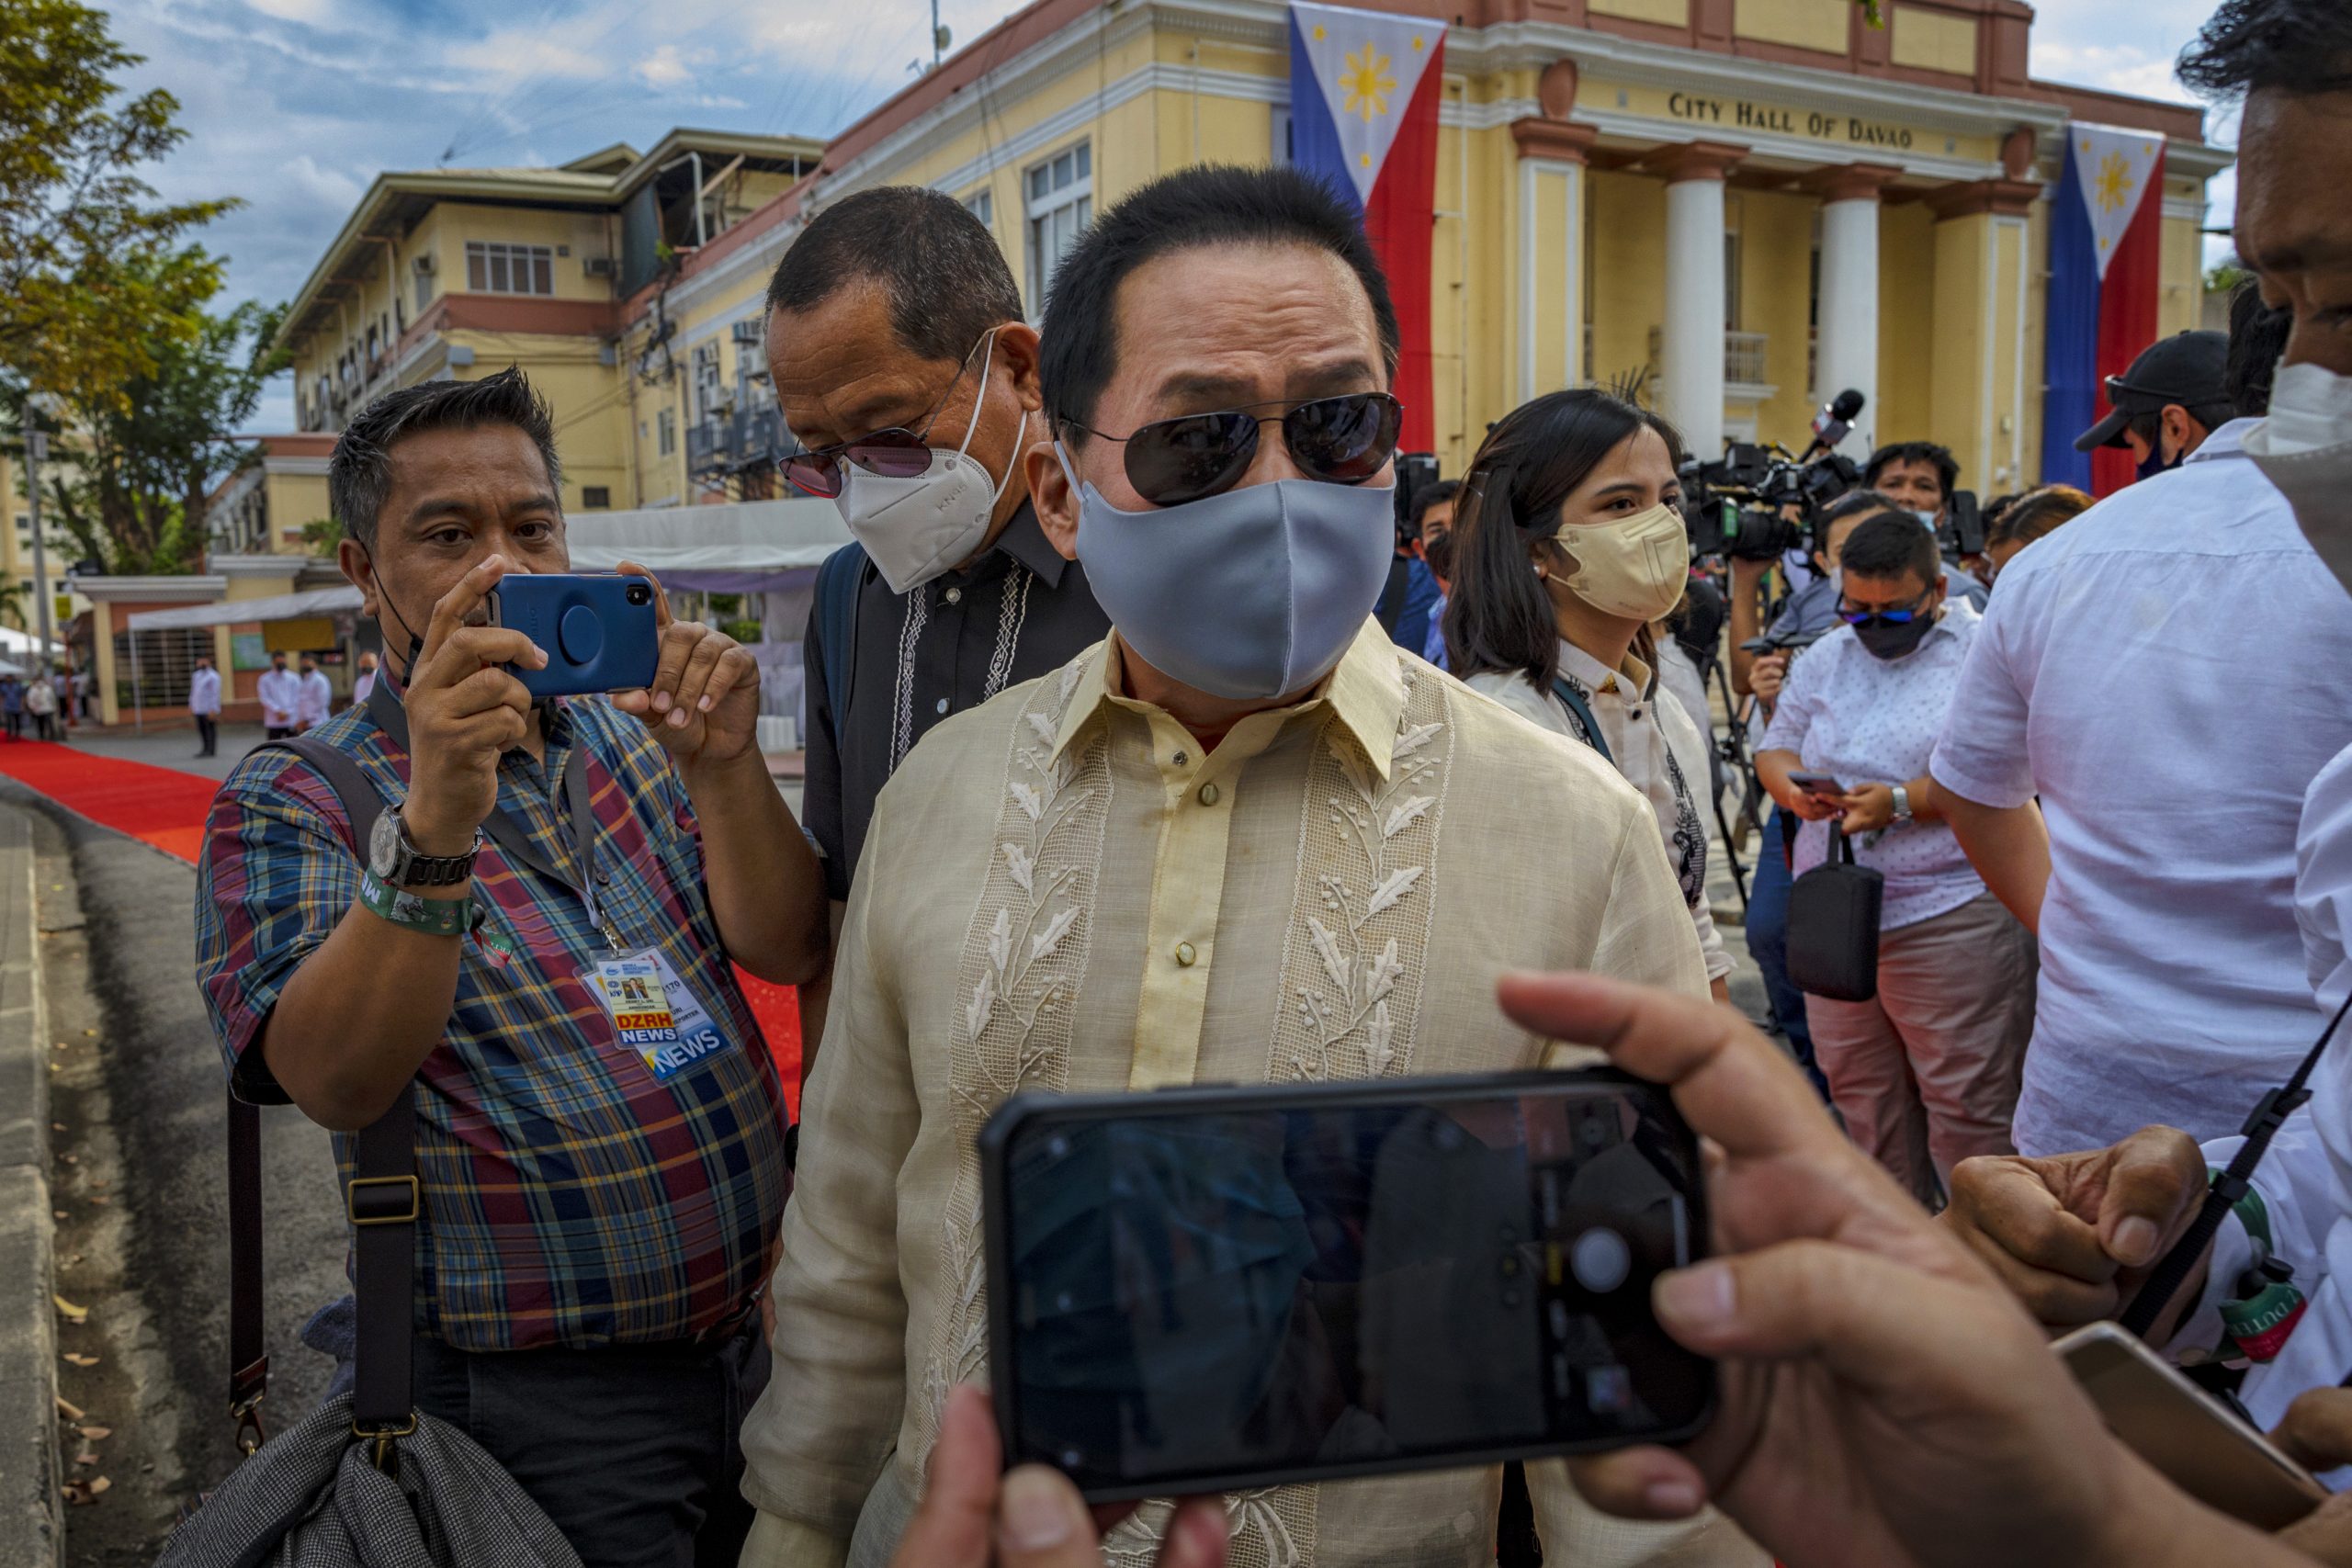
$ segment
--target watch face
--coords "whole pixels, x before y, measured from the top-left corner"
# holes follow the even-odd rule
[[[369,845],[369,867],[379,879],[390,880],[401,858],[401,831],[399,818],[395,813],[387,810],[379,816],[371,830]]]

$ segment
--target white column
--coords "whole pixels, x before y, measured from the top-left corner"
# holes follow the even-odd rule
[[[1713,461],[1723,454],[1725,335],[1724,186],[1720,169],[1702,173],[1693,169],[1668,185],[1667,194],[1666,299],[1661,362],[1667,413],[1682,434],[1689,452],[1702,461]]]
[[[1870,450],[1867,433],[1877,428],[1877,371],[1879,360],[1879,197],[1873,195],[1827,202],[1822,209],[1816,396],[1825,402],[1849,387],[1863,393],[1866,402],[1841,450],[1859,460]]]

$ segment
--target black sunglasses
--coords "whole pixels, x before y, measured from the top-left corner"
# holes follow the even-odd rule
[[[1837,611],[1839,619],[1848,625],[1858,627],[1872,624],[1897,626],[1908,625],[1922,615],[1931,614],[1934,606],[1928,600],[1932,588],[1909,608],[1882,611],[1853,610],[1848,607],[1842,596]]]
[[[1299,468],[1316,480],[1355,485],[1369,479],[1386,464],[1397,446],[1402,405],[1387,393],[1363,392],[1292,403],[1280,400],[1151,423],[1125,436],[1113,436],[1067,420],[1069,427],[1102,440],[1125,443],[1124,472],[1136,493],[1153,505],[1170,506],[1218,494],[1235,487],[1255,460],[1264,423],[1280,423],[1286,449]],[[1281,409],[1280,413],[1259,413],[1261,409]]]
[[[931,460],[928,435],[968,371],[980,344],[976,344],[949,385],[924,417],[920,431],[895,426],[817,449],[793,453],[777,459],[777,468],[788,483],[808,495],[823,499],[838,498],[846,481],[846,466],[851,463],[880,478],[909,478],[923,473]]]

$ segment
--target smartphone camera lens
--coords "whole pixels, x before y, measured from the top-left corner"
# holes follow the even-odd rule
[[[1571,1249],[1571,1267],[1577,1281],[1588,1292],[1600,1295],[1615,1290],[1623,1283],[1631,1270],[1631,1253],[1626,1241],[1619,1233],[1605,1227],[1594,1227],[1578,1235]]]
[[[641,582],[633,583],[627,589],[625,596],[628,604],[636,606],[642,606],[650,603],[652,599],[652,592],[650,586]]]

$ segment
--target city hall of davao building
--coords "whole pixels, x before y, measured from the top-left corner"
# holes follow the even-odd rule
[[[1098,209],[1156,176],[1193,164],[1306,161],[1309,110],[1340,121],[1341,141],[1416,97],[1436,118],[1426,222],[1426,409],[1411,433],[1458,473],[1490,423],[1530,396],[1566,386],[1640,382],[1706,455],[1728,436],[1803,445],[1813,411],[1845,387],[1869,398],[1854,442],[1934,438],[1951,446],[1975,489],[2009,491],[2041,479],[2050,237],[2071,126],[2123,132],[2157,174],[2107,198],[2133,203],[2154,265],[2149,337],[2199,324],[2205,186],[2229,158],[2204,140],[2197,108],[2032,80],[2025,68],[2033,11],[2017,0],[1886,0],[1876,28],[1851,0],[1476,0],[1418,27],[1427,0],[1375,0],[1370,14],[1238,0],[1037,0],[831,141],[815,173],[624,303],[623,365],[669,381],[684,427],[703,433],[682,501],[762,494],[780,427],[763,426],[762,293],[772,267],[808,217],[853,190],[887,184],[924,184],[956,196],[995,232],[1036,317],[1057,260]],[[1294,82],[1311,13],[1347,95],[1294,109]],[[653,474],[666,459],[641,401],[634,473]],[[1413,52],[1426,47],[1434,81],[1414,95]],[[638,505],[671,500],[659,484],[639,487]]]

